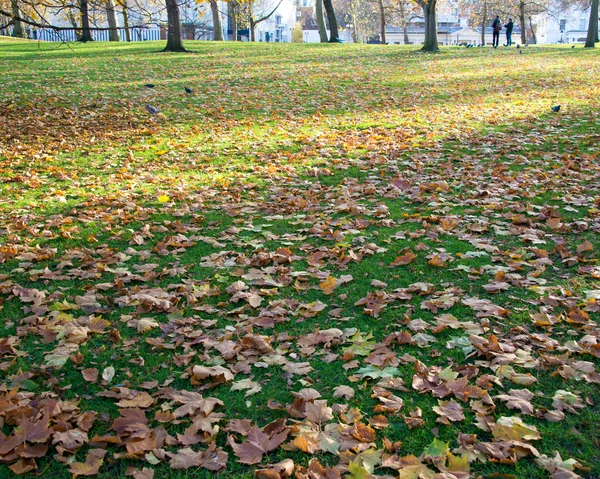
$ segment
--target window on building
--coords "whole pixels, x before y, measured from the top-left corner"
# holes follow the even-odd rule
[[[581,19],[580,20],[579,29],[580,31],[584,31],[587,30],[587,19],[583,18]]]
[[[276,22],[276,25],[281,25],[282,21],[282,17],[281,15],[277,15],[275,18]]]
[[[566,19],[561,19],[560,22],[560,31],[563,32],[566,30]]]

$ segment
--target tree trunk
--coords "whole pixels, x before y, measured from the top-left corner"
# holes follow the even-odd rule
[[[408,36],[407,26],[406,23],[403,26],[403,32],[404,40],[404,44],[409,44],[410,42],[410,40]]]
[[[335,15],[335,14],[331,0],[323,0],[323,4],[326,12],[330,30],[330,35],[329,42],[335,43],[339,41],[339,37],[337,21]]]
[[[217,0],[209,0],[212,15],[213,23],[213,41],[223,41],[223,32],[220,13],[218,7]]]
[[[116,13],[114,2],[113,0],[106,0],[107,21],[110,29],[109,32],[109,41],[113,41],[120,42],[120,37],[118,29]]]
[[[383,2],[383,0],[378,0],[377,2],[379,9],[380,20],[381,36],[381,42],[382,44],[386,44],[386,25],[385,12]]]
[[[131,35],[129,27],[128,9],[127,0],[117,0],[117,5],[121,6],[123,18],[124,28],[125,32],[126,42],[131,42]]]
[[[481,35],[481,46],[485,46],[486,42],[485,41],[485,31],[487,20],[487,3],[488,2],[484,1],[483,6],[482,21],[481,26],[482,30]]]
[[[68,13],[68,17],[69,21],[73,27],[77,42],[81,40],[81,31],[73,14],[70,10]]]
[[[530,15],[529,19],[529,23],[531,34],[532,40],[532,44],[537,44],[537,38],[533,23],[532,22],[532,18]]]
[[[88,0],[80,0],[80,6],[82,26],[82,35],[79,41],[86,43],[85,42],[93,41],[93,38],[91,34],[89,19]]]
[[[422,5],[425,21],[425,37],[424,44],[421,50],[427,52],[432,52],[439,51],[439,48],[437,36],[436,2],[437,0],[426,0]]]
[[[328,39],[327,38],[327,33],[324,16],[323,15],[323,0],[316,0],[315,7],[315,11],[319,34],[321,43],[327,43]]]
[[[27,36],[21,20],[17,20],[17,18],[21,18],[22,15],[18,4],[18,0],[11,0],[11,6],[13,17],[13,36],[19,38],[27,38]]]
[[[525,4],[523,0],[519,1],[519,18],[521,29],[521,42],[523,45],[527,44],[526,29],[525,8]]]
[[[250,17],[249,19],[250,39],[251,42],[255,42],[256,40],[255,32],[256,22],[255,22],[253,17]]]
[[[598,32],[598,22],[599,0],[592,0],[591,7],[590,17],[588,26],[588,30],[586,39],[585,48],[594,48],[597,40]]]
[[[178,0],[166,0],[167,16],[168,20],[167,39],[167,45],[163,51],[168,52],[187,52],[182,43],[180,18]]]
[[[232,27],[232,41],[237,41],[237,9],[238,5],[236,1],[234,0],[233,0],[229,2],[230,14],[231,21]]]

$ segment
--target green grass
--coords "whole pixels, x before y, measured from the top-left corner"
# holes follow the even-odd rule
[[[533,392],[534,416],[523,414],[497,399],[488,421],[514,415],[538,429],[542,439],[531,442],[542,455],[578,459],[586,479],[600,476],[596,419],[600,402],[597,374],[568,378],[580,366],[599,368],[598,349],[583,346],[599,334],[597,306],[585,292],[597,289],[600,218],[600,131],[597,105],[599,64],[597,51],[552,46],[515,50],[443,48],[441,55],[426,55],[401,46],[260,44],[188,42],[193,54],[163,54],[162,43],[58,45],[0,39],[0,325],[0,338],[17,339],[12,348],[0,347],[1,398],[13,387],[26,395],[14,413],[0,408],[2,435],[13,435],[20,420],[49,400],[68,401],[79,409],[49,422],[57,430],[76,427],[79,414],[95,410],[97,417],[87,436],[108,434],[119,413],[118,399],[97,395],[118,386],[144,392],[144,383],[155,379],[160,385],[147,390],[155,402],[145,410],[151,430],[161,426],[175,439],[192,423],[188,417],[160,424],[153,414],[177,408],[167,391],[195,391],[224,401],[215,411],[224,414],[214,441],[230,455],[222,477],[250,478],[256,468],[288,458],[305,468],[312,457],[334,467],[339,455],[320,451],[314,455],[278,448],[263,456],[261,466],[240,464],[228,442],[229,419],[249,419],[260,427],[282,417],[295,424],[287,410],[268,407],[269,400],[291,405],[293,390],[315,388],[330,407],[338,402],[363,413],[363,424],[376,413],[375,381],[358,371],[381,361],[403,380],[409,391],[391,391],[405,402],[399,414],[386,414],[391,426],[377,431],[373,448],[382,449],[384,438],[403,442],[398,454],[419,456],[436,436],[456,449],[458,433],[476,434],[480,442],[493,441],[491,433],[478,427],[472,405],[451,395],[463,408],[466,419],[446,425],[436,422],[438,397],[412,388],[416,359],[430,368],[446,368],[480,382],[491,397],[524,387]],[[153,466],[143,458],[116,458],[126,447],[111,444],[97,477],[124,477],[129,467],[153,467],[158,478],[212,477],[207,469],[171,470],[168,456],[185,446],[164,444],[165,460]],[[251,378],[263,387],[247,398],[244,390],[231,391],[231,382],[207,390],[190,382],[190,366],[219,365],[238,371],[234,381]],[[511,464],[471,462],[471,473],[484,477],[550,477],[529,455]],[[557,390],[567,390],[581,397],[585,406],[559,423],[542,418]],[[48,452],[36,460],[36,473],[49,477],[70,477],[69,466],[54,459],[57,449],[50,441]],[[334,327],[345,333],[340,341],[303,347],[304,336]],[[486,299],[509,312],[482,318],[464,301]],[[85,382],[81,370],[116,368],[111,384]],[[503,377],[499,364],[537,379],[526,387]],[[425,425],[410,431],[402,417],[419,406]],[[275,352],[256,352],[247,343],[250,334],[263,336]],[[62,367],[47,363],[52,352],[65,345],[73,347]],[[69,328],[99,320],[104,329],[79,337]],[[472,349],[493,333],[502,345],[502,351]],[[373,337],[364,349],[351,354],[354,331]],[[84,461],[91,444],[64,453],[66,462]],[[253,307],[234,285],[241,280],[262,302]],[[353,386],[356,397],[345,401],[332,395],[338,385]],[[289,375],[284,365],[308,361],[311,372]],[[418,337],[412,345],[384,339],[396,332]],[[329,276],[345,281],[329,294],[319,286]],[[458,328],[436,328],[443,313],[456,317]],[[409,265],[390,265],[408,249],[417,256]],[[135,320],[153,320],[159,325],[139,333]],[[170,302],[152,305],[138,295],[145,292]],[[533,314],[550,314],[555,324],[534,323]],[[0,477],[10,477],[13,458],[0,465]],[[355,304],[365,297],[373,299],[376,312]],[[495,280],[509,284],[497,293],[486,289]],[[577,322],[577,308],[588,310],[588,322]],[[144,105],[159,107],[161,115],[149,116]],[[393,297],[415,284],[411,297]],[[427,331],[414,330],[416,318],[426,323]],[[375,475],[398,474],[391,469],[377,468]],[[85,307],[87,296],[94,295],[95,306]],[[324,310],[308,314],[318,300]],[[553,104],[563,105],[558,115],[549,110]],[[451,342],[472,346],[466,353]],[[498,376],[488,386],[483,375]],[[345,422],[337,412],[332,422]]]

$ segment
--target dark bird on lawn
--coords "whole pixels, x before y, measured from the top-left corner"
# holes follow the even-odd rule
[[[119,61],[118,58],[117,59],[115,56],[114,61],[118,62]]]
[[[571,48],[573,48],[571,49],[575,48],[575,46],[574,44]]]
[[[159,111],[158,109],[154,107],[149,104],[147,104],[145,108],[150,114],[154,115],[159,113]]]
[[[522,54],[524,52],[521,50],[519,50],[519,54]]]
[[[194,91],[186,86],[184,86],[184,89],[187,94],[192,94],[193,92]]]
[[[154,88],[155,86],[154,84],[148,83],[143,85],[145,86],[143,87],[150,88]]]
[[[551,106],[551,110],[554,112],[558,112],[560,111],[561,105],[554,105],[556,106]]]

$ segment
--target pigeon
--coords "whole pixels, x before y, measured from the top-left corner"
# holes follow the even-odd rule
[[[115,57],[114,60],[116,62],[120,61],[119,60],[119,59]]]
[[[517,44],[516,47],[518,49],[520,49],[521,48],[519,44]]]
[[[146,83],[148,84],[144,84],[144,87],[149,88],[154,88],[155,86],[155,85],[151,83]]]
[[[575,47],[575,45],[574,45],[570,48],[574,49]]]
[[[145,108],[150,114],[154,115],[159,113],[159,111],[158,109],[154,107],[149,104],[147,104]]]
[[[551,110],[554,112],[558,112],[560,111],[561,105],[554,105],[556,106],[551,106]]]
[[[184,86],[185,92],[188,94],[192,94],[193,92],[194,91],[186,86]]]
[[[519,54],[522,54],[524,52],[521,50],[519,50]]]

